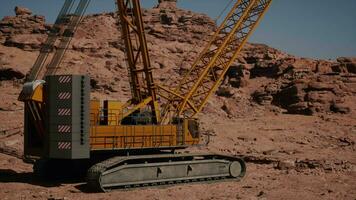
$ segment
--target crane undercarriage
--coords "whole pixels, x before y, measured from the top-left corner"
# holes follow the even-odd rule
[[[88,170],[87,181],[89,188],[96,191],[102,191],[106,192],[114,189],[121,188],[141,187],[162,185],[197,182],[203,182],[207,181],[232,179],[239,180],[245,175],[246,168],[243,160],[235,157],[212,154],[159,154],[157,155],[147,155],[123,157],[114,157],[94,165]]]
[[[43,159],[37,160],[34,166],[34,173],[39,178],[47,180],[53,180],[76,179],[80,180],[84,178],[87,183],[86,189],[92,192],[108,192],[118,190],[134,188],[162,186],[176,184],[198,183],[203,182],[207,183],[221,181],[240,181],[244,176],[246,172],[246,168],[244,160],[238,157],[215,154],[158,152],[150,152],[150,154],[140,155],[142,154],[133,155],[109,156],[98,157],[94,156],[89,160],[71,160],[55,159],[49,160]],[[102,161],[103,157],[108,158]]]

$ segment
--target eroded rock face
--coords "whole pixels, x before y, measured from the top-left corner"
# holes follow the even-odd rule
[[[4,44],[5,46],[12,47],[16,47],[25,50],[36,50],[40,49],[42,45],[45,41],[46,40],[46,36],[42,34],[17,34],[7,38]]]
[[[247,45],[242,52],[238,61],[242,67],[238,70],[233,66],[227,74],[227,78],[231,80],[230,85],[240,88],[243,87],[236,80],[248,77],[248,82],[253,82],[262,79],[267,79],[269,83],[255,89],[252,93],[252,99],[259,104],[266,106],[271,104],[286,109],[288,113],[308,115],[331,112],[344,113],[349,113],[355,109],[350,103],[345,103],[345,97],[353,96],[351,93],[356,90],[355,78],[354,74],[355,58],[338,58],[337,61],[316,60],[304,58],[299,58],[282,52],[264,45],[256,44],[258,45]],[[245,72],[241,72],[241,68],[250,72],[247,77]]]
[[[309,115],[328,112],[349,113],[351,109],[350,105],[343,104],[344,100],[344,97],[350,95],[350,89],[346,86],[352,79],[338,75],[323,75],[310,73],[302,78],[297,76],[291,82],[283,78],[278,79],[277,83],[264,86],[263,88],[253,93],[254,100],[263,105],[272,104],[285,108],[289,113],[296,114],[302,114]]]
[[[339,69],[344,69],[345,72],[345,67],[349,73],[351,73],[356,74],[356,56],[355,58],[345,57],[341,57],[336,60],[340,63]]]
[[[341,57],[334,61],[309,59],[296,57],[263,44],[246,44],[236,60],[230,68],[215,95],[215,102],[210,111],[215,112],[221,111],[231,117],[237,116],[241,109],[249,110],[259,104],[266,108],[276,106],[289,113],[308,115],[334,112],[346,114],[354,111],[355,107],[349,97],[353,97],[356,91],[356,58]],[[164,85],[177,84],[180,79],[190,68],[194,61],[208,41],[216,27],[214,21],[207,16],[178,8],[175,0],[161,0],[156,8],[144,10],[143,15],[149,51],[155,79]],[[92,88],[94,92],[125,99],[129,98],[130,89],[124,50],[124,46],[114,13],[104,13],[86,16],[76,32],[58,73],[88,73],[92,79]],[[44,17],[34,15],[25,9],[18,9],[17,15],[3,18],[0,22],[0,42],[8,48],[14,48],[31,52],[37,52],[46,38],[46,34],[51,26],[46,24]],[[12,63],[2,64],[1,80],[22,79],[24,72],[24,66],[20,70]],[[29,63],[25,67],[30,68]]]
[[[20,15],[22,16],[7,16],[3,18],[0,22],[0,31],[5,35],[22,34],[29,33],[27,34],[34,33],[44,33],[48,30],[48,26],[45,23],[45,19],[43,16],[37,15],[24,15],[26,16]]]
[[[8,80],[21,79],[25,78],[25,74],[24,74],[21,72],[15,69],[11,68],[0,68],[0,81],[4,80]]]
[[[215,26],[214,21],[207,16],[203,14],[198,14],[194,13],[174,7],[158,6],[159,7],[149,10],[145,10],[144,15],[144,21],[146,25],[146,29],[148,34],[152,35],[164,41],[176,41],[181,43],[185,43],[196,44],[200,40],[206,40],[210,33],[214,30]]]
[[[20,7],[16,7],[15,10],[16,16],[7,16],[3,18],[0,22],[0,44],[19,47],[20,48],[26,48],[28,47],[38,49],[42,41],[42,40],[37,42],[35,38],[39,36],[37,35],[34,37],[30,34],[41,34],[45,39],[46,35],[45,34],[49,31],[50,27],[49,25],[45,24],[45,17],[38,15],[32,15],[32,11],[26,8]],[[22,42],[24,44],[19,44]],[[21,41],[20,43],[17,42]]]
[[[23,15],[31,15],[32,13],[32,11],[30,9],[23,7],[16,6],[14,10],[16,15],[18,16]]]
[[[175,9],[177,6],[177,0],[158,0],[158,8],[162,8]]]

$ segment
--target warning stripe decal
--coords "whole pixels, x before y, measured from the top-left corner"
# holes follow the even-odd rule
[[[58,94],[58,99],[60,100],[64,100],[72,98],[71,97],[71,93],[69,92],[62,92]]]
[[[70,83],[71,81],[71,76],[60,76],[58,80],[59,80],[60,83]]]
[[[67,108],[59,108],[58,111],[58,115],[61,116],[70,116],[71,114],[71,109]]]
[[[70,133],[71,131],[71,126],[69,125],[58,125],[58,132],[61,133]]]
[[[71,142],[58,142],[58,146],[57,144],[58,149],[63,150],[70,150],[71,148]]]

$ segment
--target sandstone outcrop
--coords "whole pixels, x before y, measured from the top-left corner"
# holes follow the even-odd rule
[[[355,96],[355,88],[356,58],[341,57],[335,61],[300,58],[288,54],[263,44],[247,44],[240,54],[237,60],[231,67],[216,94],[217,100],[223,102],[216,105],[218,109],[228,108],[238,114],[239,110],[234,109],[243,105],[254,106],[254,102],[267,107],[271,105],[279,107],[289,113],[309,115],[328,112],[347,113],[353,112],[355,108],[349,100]],[[152,64],[155,69],[154,76],[161,84],[169,85],[178,81],[180,77],[185,74],[217,26],[208,16],[177,8],[177,0],[160,0],[158,5],[152,9],[145,9],[143,15]],[[114,98],[129,99],[130,91],[128,82],[123,42],[120,39],[120,33],[114,13],[105,13],[86,16],[75,34],[60,68],[59,73],[88,73],[92,79],[93,92],[108,95]],[[4,46],[29,51],[37,52],[46,38],[46,34],[52,26],[46,24],[44,16],[32,15],[31,11],[25,8],[16,8],[16,16],[10,16],[3,18],[0,22],[0,40]],[[21,66],[21,70],[17,70],[16,65],[2,64],[0,74],[2,80],[20,79],[24,77],[24,68],[30,69],[30,66]]]

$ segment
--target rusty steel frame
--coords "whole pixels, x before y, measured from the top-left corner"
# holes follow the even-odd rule
[[[125,50],[128,66],[132,97],[131,103],[137,105],[146,100],[150,106],[153,113],[153,120],[156,124],[160,119],[159,107],[157,100],[156,87],[153,78],[152,69],[146,39],[141,11],[140,0],[117,0],[118,14],[120,21],[122,36],[125,46]],[[142,108],[148,104],[140,106]]]

